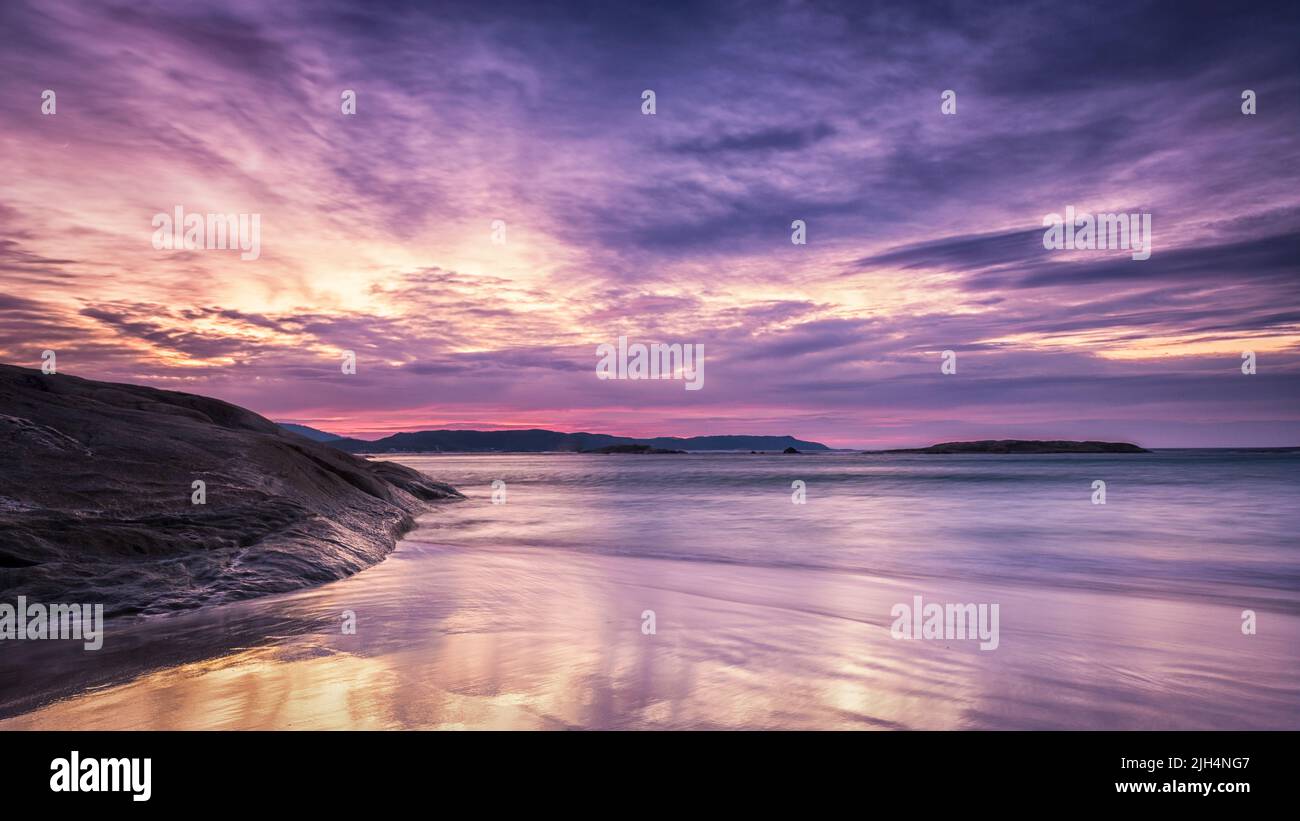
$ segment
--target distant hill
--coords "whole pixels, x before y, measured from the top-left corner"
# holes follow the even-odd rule
[[[1037,440],[981,440],[979,441],[942,443],[923,448],[874,451],[878,453],[953,454],[1044,454],[1067,453],[1150,453],[1150,451],[1130,443],[1091,441]]]
[[[371,442],[347,438],[328,440],[329,445],[353,453],[428,452],[580,452],[625,445],[641,445],[666,450],[709,451],[742,451],[759,450],[782,451],[789,446],[804,451],[827,451],[827,446],[786,436],[760,436],[730,435],[681,438],[672,437],[636,438],[582,432],[570,433],[540,429],[492,431],[460,430],[435,430],[396,434]]]
[[[319,430],[308,426],[290,423],[277,422],[276,424],[283,429],[305,437],[313,441],[324,442],[345,438],[338,435]]]

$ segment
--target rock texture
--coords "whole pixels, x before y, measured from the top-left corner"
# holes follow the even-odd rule
[[[428,502],[462,497],[452,488],[396,463],[362,459],[288,432],[255,413],[215,399],[131,385],[105,383],[0,364],[0,601],[21,595],[47,602],[104,603],[108,615],[164,613],[299,588],[345,577],[384,559]],[[192,503],[194,481],[205,482],[206,504]]]

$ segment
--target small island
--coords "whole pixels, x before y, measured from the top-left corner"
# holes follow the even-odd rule
[[[687,451],[658,448],[642,444],[621,444],[580,451],[589,454],[683,454]]]
[[[1074,453],[1088,454],[1115,453],[1131,454],[1138,453],[1151,453],[1151,451],[1130,443],[1117,442],[1053,440],[978,440],[980,441],[942,443],[923,448],[874,451],[864,451],[863,453],[909,454],[1051,454]]]

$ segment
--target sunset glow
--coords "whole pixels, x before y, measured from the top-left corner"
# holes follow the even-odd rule
[[[64,373],[215,395],[273,418],[366,437],[435,427],[541,427],[634,435],[789,434],[838,446],[893,446],[972,438],[1102,438],[1154,446],[1293,445],[1300,441],[1300,74],[1296,50],[1251,34],[1275,22],[1240,11],[1229,24],[1204,17],[1214,48],[1172,48],[1187,32],[1144,30],[1139,21],[1061,8],[1037,30],[1145,38],[1138,63],[1071,46],[1071,36],[1023,38],[997,11],[939,37],[924,9],[898,9],[887,22],[791,3],[776,18],[715,10],[675,28],[625,10],[553,17],[526,3],[482,26],[473,4],[395,5],[359,26],[344,7],[233,2],[199,16],[148,3],[113,9],[57,2],[0,9],[7,44],[0,54],[0,143],[8,175],[0,194],[0,360],[32,367],[52,348]],[[595,347],[618,337],[705,345],[708,386],[689,393],[673,382],[598,382]],[[1045,251],[1041,219],[1068,207],[1153,214],[1154,254],[1141,262],[1122,252]],[[238,251],[157,251],[151,244],[151,217],[179,206],[192,213],[261,214],[261,257],[242,261]],[[959,381],[939,375],[941,351],[957,351]],[[1239,94],[1248,87],[1259,95],[1259,114],[1242,116]],[[940,92],[958,92],[959,114],[940,115]],[[791,245],[791,221],[807,221],[808,244]],[[57,114],[41,115],[42,90],[57,91]],[[641,115],[642,90],[657,91],[657,114]],[[1242,377],[1240,354],[1257,353],[1259,373]],[[340,113],[340,94],[356,90],[356,116]],[[357,374],[339,374],[344,350],[357,352]],[[506,243],[492,242],[493,220],[505,221]]]

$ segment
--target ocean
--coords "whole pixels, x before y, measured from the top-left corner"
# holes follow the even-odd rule
[[[1153,595],[1261,602],[1296,613],[1300,600],[1300,454],[1180,449],[1144,455],[800,455],[698,454],[643,457],[551,455],[413,457],[401,460],[455,485],[473,498],[490,500],[492,480],[506,482],[505,506],[469,505],[448,512],[457,544],[468,549],[535,548],[742,565],[824,570],[1013,585],[1131,591]],[[1106,482],[1106,504],[1093,504],[1093,481]],[[804,482],[804,505],[793,503],[795,481]]]

